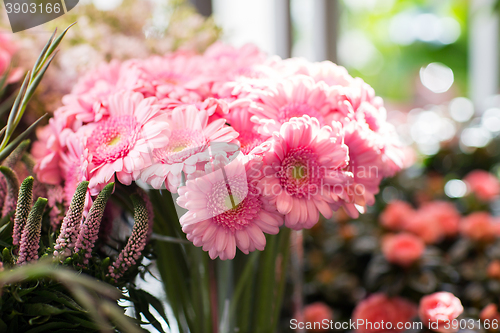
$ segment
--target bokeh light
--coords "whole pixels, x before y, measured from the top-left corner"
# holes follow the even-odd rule
[[[447,66],[443,64],[439,63],[431,63],[425,67],[422,67],[420,71],[420,78],[423,85],[428,89],[435,93],[443,93],[449,90],[453,84],[454,80],[454,75],[452,70]]]

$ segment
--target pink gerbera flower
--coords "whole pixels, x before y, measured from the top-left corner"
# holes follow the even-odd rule
[[[279,212],[285,215],[285,222],[287,227],[297,230],[304,228],[310,228],[318,222],[320,212],[326,218],[330,218],[332,214],[332,207],[339,206],[343,195],[343,187],[347,180],[351,177],[350,173],[341,170],[347,166],[348,159],[348,148],[343,142],[343,136],[340,123],[333,127],[327,126],[321,127],[318,120],[305,115],[299,118],[293,118],[281,126],[280,132],[274,134],[271,148],[264,158],[265,164],[264,171],[266,176],[261,182],[262,192],[276,205]]]
[[[79,183],[90,179],[89,172],[93,167],[91,163],[92,158],[85,147],[86,138],[77,136],[78,134],[72,132],[66,136],[67,151],[60,153],[60,167],[64,181],[64,201],[67,207],[69,206]],[[92,201],[89,188],[85,203],[85,213],[91,208]]]
[[[151,154],[153,160],[151,165],[144,170],[141,174],[141,179],[157,189],[161,188],[165,184],[171,192],[176,192],[182,180],[183,174],[188,175],[196,171],[198,162],[207,161],[210,157],[209,148],[211,143],[215,142],[224,143],[228,143],[234,140],[239,134],[230,127],[226,126],[224,119],[219,119],[208,124],[208,114],[206,110],[198,110],[195,106],[191,106],[179,107],[173,110],[171,115],[170,124],[171,131],[168,144],[153,150]]]
[[[304,115],[317,118],[322,126],[324,123],[324,118],[331,109],[331,105],[328,99],[329,91],[328,87],[323,83],[316,84],[310,77],[298,75],[291,78],[285,79],[274,85],[257,93],[259,97],[254,106],[249,109],[254,115],[251,120],[259,124],[259,133],[263,135],[271,136],[274,131],[279,131],[282,124],[288,121],[293,117],[300,117]]]
[[[384,176],[385,166],[382,159],[382,153],[381,149],[377,144],[373,134],[364,123],[364,125],[355,122],[351,122],[344,127],[345,133],[344,143],[349,147],[349,164],[347,168],[353,175],[353,181],[346,184],[346,192],[347,198],[344,204],[344,208],[349,215],[355,218],[359,216],[359,211],[363,212],[367,205],[373,205],[375,201],[375,196],[379,191],[379,186]]]
[[[204,63],[201,57],[193,54],[177,52],[173,54],[161,57],[159,56],[153,56],[144,60],[131,60],[125,63],[124,66],[135,81],[135,85],[133,90],[143,93],[145,97],[155,96],[161,99],[165,99],[165,103],[177,105],[181,103],[193,103],[201,101],[203,96],[207,94],[208,90],[208,86],[201,85],[204,81],[201,73]]]
[[[270,66],[279,72],[285,77],[291,76],[299,74],[309,76],[316,82],[320,82],[322,81],[329,86],[348,86],[353,83],[354,78],[350,75],[344,67],[337,65],[330,61],[316,62],[312,63],[304,58],[292,58],[283,60],[270,62]]]
[[[261,154],[268,150],[261,145],[268,139],[256,131],[258,125],[250,121],[251,115],[246,108],[235,108],[227,116],[227,121],[233,129],[234,129],[239,133],[238,140],[240,144],[240,149],[245,155],[254,154]]]
[[[109,96],[123,89],[131,89],[135,81],[130,75],[127,74],[128,80],[124,78],[122,65],[118,60],[114,60],[109,63],[102,64],[86,73],[74,86],[70,94],[63,96],[63,103],[64,105],[55,111],[55,116],[60,119],[66,118],[66,126],[76,131],[73,122],[77,121],[82,124],[100,120],[105,114],[101,113],[108,110],[98,107],[101,103],[106,104]]]
[[[91,171],[89,185],[93,195],[97,194],[105,185],[114,179],[115,174],[121,183],[128,185],[137,177],[140,171],[145,165],[145,157],[151,150],[164,146],[168,143],[169,125],[156,102],[156,97],[144,99],[142,93],[122,92],[110,97],[108,101],[109,105],[108,110],[109,116],[99,122],[90,124],[81,128],[79,132],[87,138],[86,147],[91,156],[94,167]]]
[[[246,157],[242,154],[227,165],[201,177],[187,181],[186,186],[179,188],[179,197],[176,201],[180,206],[190,210],[179,219],[183,230],[195,246],[202,246],[204,251],[208,251],[212,259],[219,257],[223,260],[234,258],[237,247],[246,254],[255,250],[264,250],[266,240],[264,233],[277,234],[283,222],[283,216],[277,213],[275,206],[270,204],[261,194],[257,186],[258,179],[262,177],[259,162],[247,161]]]

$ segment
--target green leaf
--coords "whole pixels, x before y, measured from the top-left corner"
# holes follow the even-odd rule
[[[45,290],[41,290],[33,293],[39,296],[33,298],[29,300],[34,301],[40,301],[44,299],[59,303],[73,310],[83,312],[88,312],[83,308],[70,297],[56,290],[51,291]]]
[[[64,317],[73,322],[77,323],[81,326],[87,328],[95,329],[99,329],[99,327],[93,322],[87,319],[82,318],[78,316],[67,313],[67,314],[64,315]]]
[[[39,68],[54,51],[57,48],[69,29],[77,23],[75,22],[69,26],[53,41],[48,49],[48,50],[44,56],[44,58],[42,62],[38,66],[37,70],[39,70]]]
[[[12,95],[8,97],[5,101],[0,104],[0,116],[1,116],[10,109],[14,102],[16,98],[17,94],[15,93],[12,94]]]
[[[17,163],[21,160],[22,156],[28,148],[31,142],[28,138],[27,140],[22,141],[19,145],[5,160],[3,164],[4,165],[9,168],[14,169]]]
[[[168,325],[168,320],[164,311],[163,305],[160,301],[150,294],[143,290],[129,289],[130,297],[134,303],[135,308],[139,316],[136,318],[140,319],[140,314],[142,313],[152,326],[153,325],[159,332],[164,333],[161,323],[152,315],[149,309],[149,305],[153,306],[162,317]]]
[[[0,330],[1,332],[5,332],[7,329],[7,325],[1,318],[0,321]]]
[[[10,216],[11,217],[13,213],[12,212],[6,216],[5,219],[9,219],[9,221],[1,226],[0,229],[0,238],[2,238],[6,235],[3,234],[6,232],[8,233],[6,234],[10,236],[11,231],[12,233],[12,224],[10,220]],[[6,246],[10,246],[12,244],[9,244]]]
[[[25,304],[24,307],[24,314],[31,316],[49,316],[61,314],[73,310],[63,309],[59,308],[49,304],[37,303],[33,304]]]
[[[0,146],[0,151],[2,151],[6,146],[15,128],[14,126],[18,111],[19,110],[21,101],[26,91],[29,81],[29,71],[25,78],[9,115],[5,135]]]
[[[18,285],[16,288],[16,290],[17,294],[21,297],[26,295],[34,290],[38,287],[39,282],[37,280],[37,284],[35,286],[28,288],[22,288]]]
[[[27,105],[31,99],[34,93],[42,79],[45,74],[46,71],[50,65],[56,55],[57,54],[54,54],[43,68],[40,73],[37,74],[37,75],[30,84],[27,88],[26,92],[23,97],[21,105],[19,110],[17,113],[14,125],[17,127],[23,115]]]
[[[27,331],[24,333],[33,333],[46,332],[50,332],[55,329],[68,328],[74,328],[79,326],[78,324],[74,324],[65,322],[49,322],[49,323],[42,325]]]
[[[10,73],[11,67],[11,65],[9,65],[6,71],[5,71],[0,79],[0,98],[2,97],[5,89],[4,89]]]
[[[52,316],[35,316],[37,317],[30,318],[28,322],[31,326],[38,325],[42,324],[48,321],[51,317]]]
[[[25,139],[33,132],[36,127],[47,115],[48,114],[46,114],[42,116],[36,121],[27,129],[8,145],[3,149],[0,152],[0,162],[1,162],[7,158],[14,149]]]
[[[31,76],[31,80],[32,80],[34,76],[38,71],[38,67],[42,65],[47,55],[47,52],[53,41],[56,33],[57,32],[57,28],[56,28],[53,33],[52,35],[42,50],[33,67],[32,73]]]

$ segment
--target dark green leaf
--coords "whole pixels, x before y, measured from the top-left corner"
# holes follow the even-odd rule
[[[42,325],[27,331],[24,333],[33,333],[46,332],[50,332],[55,329],[68,328],[74,328],[79,326],[78,324],[74,324],[65,322],[49,322],[49,323]]]
[[[20,297],[24,296],[36,289],[38,286],[38,280],[37,283],[35,286],[28,288],[22,288],[19,286],[17,286],[16,291]]]
[[[70,297],[58,291],[53,291],[41,290],[34,293],[37,295],[41,298],[62,304],[74,310],[82,312],[88,312],[83,308]]]
[[[27,322],[31,325],[31,326],[38,325],[42,324],[48,321],[51,317],[52,316],[37,316],[32,318]]]
[[[75,315],[69,314],[65,314],[64,317],[73,322],[77,323],[83,327],[88,328],[94,329],[98,329],[99,328],[95,323],[88,319],[85,319]]]
[[[26,315],[33,316],[45,316],[56,315],[67,312],[72,310],[63,309],[47,304],[39,303],[35,303],[37,304],[25,304],[24,308],[24,312]]]

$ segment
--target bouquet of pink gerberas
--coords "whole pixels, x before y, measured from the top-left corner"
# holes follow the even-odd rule
[[[230,331],[237,327],[242,332],[275,332],[281,313],[281,300],[284,295],[289,248],[290,230],[310,229],[322,218],[330,219],[334,211],[342,207],[353,218],[374,202],[382,179],[392,175],[402,167],[401,154],[394,128],[387,122],[382,100],[362,79],[351,77],[344,68],[329,62],[312,63],[302,59],[269,58],[253,45],[246,45],[240,48],[215,43],[203,55],[180,51],[166,55],[120,62],[112,61],[84,74],[50,119],[49,125],[39,130],[32,152],[37,160],[35,169],[39,180],[50,185],[59,205],[68,205],[79,183],[89,181],[86,207],[90,207],[93,199],[108,183],[115,182],[115,202],[120,202],[120,192],[141,188],[148,192],[150,215],[155,215],[154,234],[149,239],[155,242],[157,262],[170,306],[181,331],[201,332]],[[210,260],[197,246],[208,252],[210,259],[237,259],[230,261]],[[135,251],[140,252],[147,241],[140,240]],[[248,257],[236,252],[237,247],[244,254],[259,250]]]

